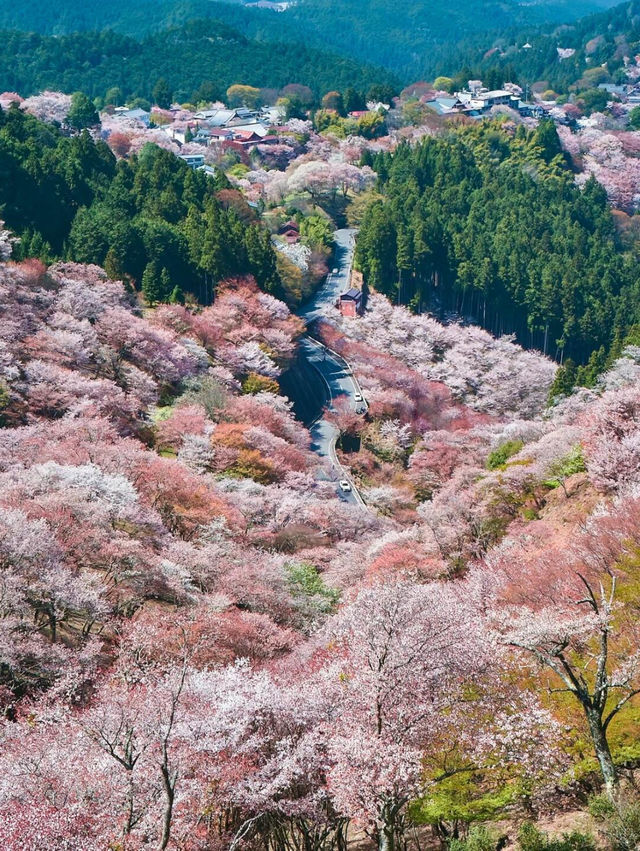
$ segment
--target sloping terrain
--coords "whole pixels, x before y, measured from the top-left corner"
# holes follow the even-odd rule
[[[515,27],[570,21],[613,4],[607,0],[547,0],[526,4],[510,0],[465,0],[452,5],[440,0],[428,3],[404,0],[350,0],[338,4],[333,0],[300,0],[282,13],[247,7],[237,3],[212,3],[205,0],[158,0],[142,0],[135,4],[114,0],[108,4],[70,0],[62,4],[47,0],[29,4],[18,4],[3,0],[0,4],[0,27],[61,35],[76,31],[111,28],[123,33],[136,36],[198,18],[214,18],[236,27],[249,36],[269,42],[301,42],[312,47],[328,48],[363,61],[372,61],[409,76],[428,72],[444,61],[454,45],[479,34]]]

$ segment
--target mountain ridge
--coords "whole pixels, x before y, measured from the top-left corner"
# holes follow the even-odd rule
[[[428,10],[408,0],[393,4],[386,0],[355,0],[337,5],[330,0],[301,0],[282,13],[229,2],[210,2],[206,0],[160,0],[156,4],[146,0],[133,6],[123,0],[116,0],[108,5],[67,0],[63,9],[51,0],[47,0],[21,7],[4,0],[0,3],[0,28],[37,31],[43,34],[64,35],[74,31],[112,29],[138,38],[171,25],[181,25],[195,18],[214,18],[234,27],[256,40],[269,42],[300,41],[311,47],[320,47],[386,67],[404,76],[434,72],[453,45],[484,32],[486,22],[491,21],[490,31],[501,31],[512,27],[556,23],[573,20],[612,3],[589,0],[573,3],[560,0],[524,5],[513,1],[469,0],[454,7],[442,2],[429,4]]]

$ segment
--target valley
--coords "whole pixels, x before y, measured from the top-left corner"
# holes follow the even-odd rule
[[[640,844],[640,125],[640,9],[637,3],[416,3],[373,0],[224,3],[179,0],[12,4],[0,2],[0,246],[0,850],[5,851],[636,851]]]

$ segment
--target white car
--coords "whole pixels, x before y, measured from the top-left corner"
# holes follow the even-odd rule
[[[354,400],[357,402],[364,402],[362,394],[359,392],[355,392],[354,396]]]
[[[339,270],[338,268],[334,268],[332,271],[332,274],[335,275],[339,274]]]
[[[352,489],[350,482],[347,480],[342,480],[339,482],[339,486],[342,492],[350,492]]]

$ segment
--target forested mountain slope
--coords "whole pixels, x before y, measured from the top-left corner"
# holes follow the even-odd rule
[[[0,112],[0,208],[10,227],[23,238],[19,250],[25,253],[107,265],[112,274],[129,277],[140,283],[147,269],[150,277],[165,279],[164,292],[157,295],[166,298],[176,283],[205,302],[211,299],[213,283],[225,276],[252,274],[264,290],[280,293],[280,283],[269,233],[258,224],[243,222],[233,210],[224,210],[215,196],[218,189],[226,184],[224,175],[218,183],[201,172],[194,172],[173,154],[150,144],[135,158],[117,163],[109,148],[102,142],[94,143],[87,133],[70,140],[51,127],[14,108],[5,113]]]
[[[455,59],[459,67],[466,63],[469,67],[460,77],[461,81],[469,76],[467,70],[486,79],[487,72],[498,71],[497,78],[518,80],[521,85],[546,80],[547,86],[558,93],[565,93],[572,87],[584,88],[600,82],[620,82],[625,80],[624,69],[625,57],[631,58],[640,52],[640,1],[632,0],[603,13],[589,16],[576,22],[558,27],[541,27],[534,31],[518,29],[495,39],[492,44],[483,44],[462,52]],[[571,55],[559,55],[558,48],[576,51]]]
[[[416,147],[402,146],[395,153],[366,157],[378,173],[386,197],[373,201],[363,222],[356,255],[366,281],[398,301],[412,306],[458,311],[497,335],[514,332],[523,345],[532,345],[553,356],[568,355],[583,363],[601,346],[608,350],[638,317],[637,258],[621,249],[604,189],[592,178],[581,191],[576,187],[553,124],[543,121],[535,132],[520,126],[514,136],[489,123],[453,130],[447,135],[427,139]]]
[[[333,0],[300,0],[282,13],[246,7],[237,3],[211,3],[201,0],[126,3],[122,0],[104,4],[71,0],[62,5],[46,0],[31,4],[16,4],[3,0],[0,4],[0,27],[58,34],[80,30],[112,28],[124,33],[139,36],[153,30],[203,17],[214,18],[235,26],[247,35],[271,42],[301,42],[312,47],[327,48],[366,61],[384,65],[409,77],[431,73],[446,61],[453,47],[464,39],[511,27],[572,20],[611,3],[607,0],[547,0],[527,5],[508,0],[470,0],[452,5],[445,2],[415,3],[410,0],[356,0],[338,3]]]
[[[137,96],[150,97],[156,81],[161,77],[167,80],[178,100],[184,102],[208,80],[222,96],[228,86],[238,82],[261,87],[279,88],[293,82],[306,84],[316,93],[353,86],[366,90],[372,83],[392,80],[388,72],[297,43],[273,45],[248,39],[236,31],[216,21],[198,21],[152,34],[141,41],[106,30],[100,33],[81,33],[60,37],[43,36],[18,32],[2,32],[0,39],[0,89],[20,91],[24,95],[49,88],[67,91],[81,90],[92,96],[102,96],[112,86],[118,86],[126,97]]]

